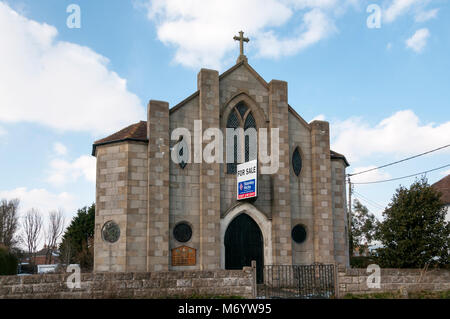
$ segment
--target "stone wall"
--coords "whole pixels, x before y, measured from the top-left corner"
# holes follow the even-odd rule
[[[0,276],[0,299],[61,299],[75,299],[132,298],[156,298],[202,296],[240,296],[248,298],[252,298],[253,269],[249,267],[242,270],[190,271],[183,272],[179,271],[142,273],[97,273],[81,274],[81,289],[68,289],[66,282],[70,274],[53,274],[26,276]]]
[[[349,293],[354,294],[380,293],[383,292],[395,292],[403,289],[409,292],[414,291],[439,291],[450,290],[450,271],[442,269],[430,270],[424,272],[420,269],[381,269],[381,280],[380,289],[374,288],[371,289],[367,287],[367,278],[372,272],[368,273],[366,269],[346,269],[340,268],[338,272],[339,298]]]

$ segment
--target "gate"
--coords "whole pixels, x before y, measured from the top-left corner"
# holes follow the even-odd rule
[[[258,298],[279,298],[286,299],[290,298],[307,299],[318,299],[333,298],[335,295],[335,265],[314,264],[312,265],[268,265],[264,266],[263,275],[263,283],[257,286],[257,294]]]

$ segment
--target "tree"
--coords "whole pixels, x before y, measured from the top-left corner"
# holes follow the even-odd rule
[[[60,249],[60,256],[65,264],[75,263],[79,264],[83,269],[90,270],[93,266],[93,244],[95,220],[95,203],[90,206],[79,209],[76,216],[74,217],[64,233],[62,241],[59,247]]]
[[[367,207],[363,205],[360,201],[356,199],[353,205],[353,211],[352,216],[350,238],[350,255],[352,256],[355,249],[358,248],[359,250],[363,249],[369,245],[373,241],[376,230],[377,225],[377,221],[374,215],[370,213]]]
[[[57,243],[59,239],[62,235],[64,230],[64,224],[65,224],[63,212],[60,210],[56,211],[50,212],[49,216],[49,220],[48,227],[45,233],[45,239],[47,248],[46,257],[46,263],[49,264],[52,262],[52,255],[55,249],[56,249]]]
[[[428,183],[425,177],[413,183],[409,189],[401,186],[395,193],[389,206],[383,213],[384,221],[379,225],[376,236],[381,242],[383,247],[377,250],[381,266],[397,268],[421,268],[428,264],[444,265],[449,263],[449,246],[450,226],[445,220],[446,209],[440,199],[441,194],[435,191]]]
[[[19,200],[15,199],[8,201],[5,199],[0,200],[0,243],[9,250],[13,250],[18,242],[16,235],[18,227],[18,214]]]
[[[22,225],[24,233],[23,239],[27,247],[30,260],[31,264],[35,264],[36,255],[37,247],[41,234],[42,227],[43,223],[43,219],[38,210],[33,208],[28,211],[24,219],[23,225]]]
[[[17,275],[18,258],[12,253],[11,253],[7,247],[0,245],[0,275]]]

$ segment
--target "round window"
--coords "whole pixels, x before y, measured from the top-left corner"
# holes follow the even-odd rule
[[[119,225],[112,221],[107,221],[104,225],[102,229],[102,234],[103,240],[107,241],[105,242],[113,243],[117,242],[120,236],[120,229]]]
[[[178,242],[182,242],[183,243],[187,242],[191,239],[192,235],[192,229],[190,225],[185,222],[180,222],[182,223],[177,224],[174,229],[173,232],[174,237]]]
[[[305,226],[298,224],[292,230],[291,236],[294,241],[299,244],[304,242],[306,239],[307,234]]]

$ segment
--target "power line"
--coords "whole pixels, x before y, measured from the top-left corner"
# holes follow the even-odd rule
[[[445,148],[450,147],[450,144],[443,146],[432,150],[413,156],[394,162],[378,167],[370,169],[360,172],[352,174],[348,174],[348,176],[354,176],[369,172],[383,168],[387,167],[404,162],[421,156],[429,154],[436,151],[441,150]]]
[[[438,168],[433,169],[423,172],[407,176],[392,179],[377,181],[372,182],[368,182],[352,183],[353,184],[359,185],[368,184],[374,184],[388,182],[404,179],[417,176],[420,175],[426,174],[435,171],[440,170],[445,168],[450,167],[450,163],[446,165]]]
[[[385,208],[384,205],[382,205],[373,200],[370,199],[358,192],[354,191],[354,193],[360,197],[367,202],[372,203],[372,206],[379,206],[377,207],[381,209]]]
[[[384,209],[377,206],[378,205],[373,204],[367,200],[361,197],[357,196],[356,195],[356,199],[361,201],[362,203],[363,201],[366,205],[370,205],[373,209],[379,210]]]

